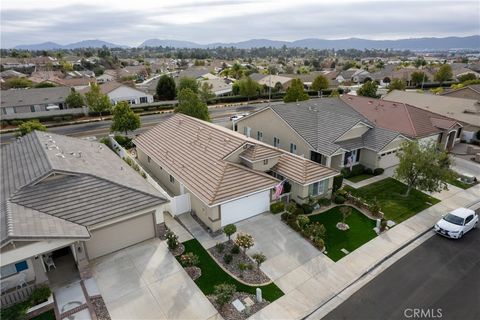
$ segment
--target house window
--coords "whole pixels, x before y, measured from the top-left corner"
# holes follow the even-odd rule
[[[456,137],[457,139],[461,137],[462,129],[463,128],[459,128],[457,131],[457,136]]]
[[[274,137],[274,144],[273,142],[274,146],[275,147],[280,147],[280,139],[276,137]]]
[[[356,149],[358,150],[349,151],[344,154],[344,159],[343,164],[344,166],[348,166],[349,164],[349,158],[351,159],[352,163],[352,164],[356,164],[360,159],[360,149]]]
[[[30,106],[30,110],[31,112],[35,112],[35,107],[34,106]]]
[[[297,150],[297,146],[295,144],[291,143],[290,146],[290,152],[294,154],[296,154]]]
[[[251,133],[251,128],[249,127],[244,127],[244,135],[248,137],[250,137]]]
[[[147,162],[150,163],[151,159],[148,155],[147,158]]]
[[[8,265],[1,267],[0,274],[0,278],[3,278],[8,277],[24,270],[26,270],[28,269],[28,265],[26,261],[22,261],[17,263]]]
[[[361,149],[357,149],[356,152],[356,157],[355,161],[358,163],[360,160],[360,155]]]
[[[140,103],[147,103],[148,101],[147,97],[140,97]]]
[[[324,193],[328,182],[328,180],[323,180],[323,181],[312,183],[314,184],[309,185],[309,196],[315,196],[320,195]]]
[[[263,132],[259,131],[257,133],[257,140],[262,141],[263,136]]]
[[[268,159],[264,159],[266,160],[263,160],[263,164],[266,165],[268,164]]]
[[[175,183],[175,180],[173,176],[171,174],[169,178],[171,183]]]

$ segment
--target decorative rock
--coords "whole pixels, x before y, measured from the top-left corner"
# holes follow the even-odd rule
[[[349,251],[344,248],[342,248],[341,251],[342,252],[346,255],[350,253]]]
[[[256,303],[249,297],[248,297],[243,300],[243,301],[246,306],[249,307],[253,306]]]
[[[340,222],[336,224],[337,229],[344,231],[348,230],[349,229],[349,225],[347,224],[341,223],[343,222]]]
[[[390,228],[396,225],[396,223],[394,221],[390,220],[388,220],[387,223],[388,228]]]
[[[257,302],[261,303],[262,301],[262,290],[259,288],[257,288],[256,291],[256,296]]]
[[[232,304],[236,309],[237,311],[241,312],[246,309],[245,308],[245,307],[242,302],[238,299],[237,299],[233,301]]]

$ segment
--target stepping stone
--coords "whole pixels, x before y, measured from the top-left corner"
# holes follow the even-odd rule
[[[244,299],[244,302],[247,307],[250,307],[254,305],[256,303],[249,297],[248,297]]]
[[[344,248],[342,248],[341,251],[342,252],[346,255],[350,253],[349,251]]]
[[[241,312],[246,309],[245,308],[245,307],[242,302],[238,299],[237,299],[233,301],[232,304],[236,309],[237,311]]]
[[[387,225],[390,229],[391,228],[397,224],[393,221],[391,220],[389,220],[387,221]]]

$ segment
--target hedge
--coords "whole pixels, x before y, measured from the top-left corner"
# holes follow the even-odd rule
[[[275,202],[270,205],[270,209],[271,213],[276,214],[284,211],[285,207],[284,203],[282,202]]]

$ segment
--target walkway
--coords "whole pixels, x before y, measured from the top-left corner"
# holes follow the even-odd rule
[[[89,320],[91,319],[96,320],[97,318],[92,302],[92,299],[102,297],[94,279],[91,278],[86,280],[79,280],[62,287],[59,287],[53,290],[55,303],[55,307],[61,319],[67,318],[70,320],[78,319],[79,320]]]
[[[375,238],[332,265],[316,257],[290,272],[289,276],[293,285],[284,296],[253,315],[250,319],[299,319],[306,316],[331,299],[382,260],[395,252],[400,248],[431,228],[445,213],[461,206],[470,206],[480,200],[480,184],[469,189],[460,191],[450,196],[445,196],[443,201],[421,212],[391,229],[385,233]]]
[[[363,180],[359,182],[355,183],[345,178],[344,177],[343,183],[357,189],[368,185],[393,176],[396,167],[397,166],[385,169],[384,173],[380,175],[376,176],[374,176],[371,178]]]
[[[164,220],[165,224],[167,227],[169,229],[178,236],[178,240],[180,243],[193,239],[193,236],[176,220],[168,213],[164,213]]]

